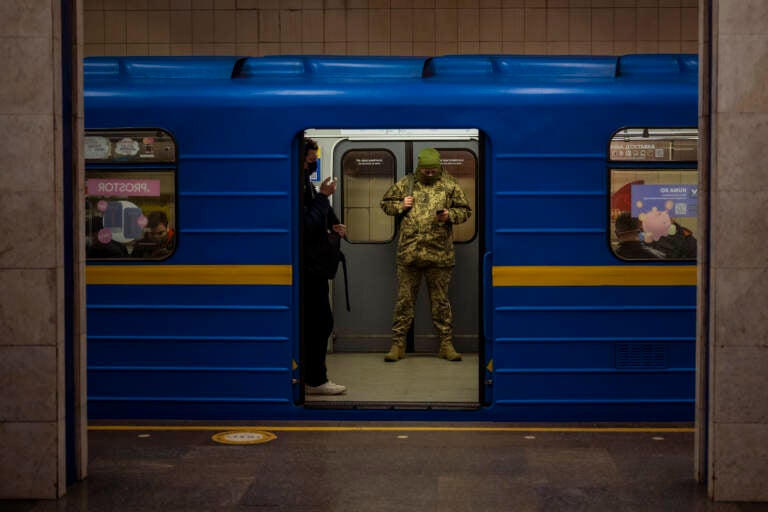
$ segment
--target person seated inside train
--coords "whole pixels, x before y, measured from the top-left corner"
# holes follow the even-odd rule
[[[162,258],[171,254],[175,247],[175,231],[169,227],[168,218],[165,212],[161,211],[151,211],[147,217],[147,226],[143,238],[137,241],[134,245],[132,256],[143,258]]]
[[[669,230],[670,234],[663,236],[651,244],[652,248],[663,253],[667,259],[695,259],[697,256],[697,240],[693,235],[692,231],[682,226],[673,219],[672,224]]]
[[[90,227],[90,235],[87,246],[86,257],[90,259],[111,258],[124,258],[129,256],[127,249],[122,243],[116,241],[111,238],[111,231],[103,229],[103,221],[102,217],[95,216],[91,218]]]
[[[618,241],[618,245],[615,250],[615,254],[624,259],[657,259],[665,257],[664,253],[656,249],[650,247],[641,241],[641,225],[640,220],[636,217],[632,217],[629,212],[623,212],[616,217],[615,226],[615,231]]]

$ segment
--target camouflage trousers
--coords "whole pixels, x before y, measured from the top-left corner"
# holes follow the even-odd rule
[[[393,327],[393,343],[404,346],[407,334],[412,324],[415,313],[415,306],[422,277],[425,276],[430,300],[432,321],[441,342],[452,342],[453,325],[451,307],[448,294],[448,290],[452,275],[453,267],[421,267],[402,265],[397,265],[397,275],[399,284],[398,295],[394,310]]]

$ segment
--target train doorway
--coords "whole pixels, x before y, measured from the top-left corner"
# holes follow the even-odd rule
[[[327,361],[330,378],[348,388],[347,394],[335,396],[306,395],[305,404],[316,407],[380,407],[384,404],[394,407],[478,407],[481,402],[480,365],[482,349],[480,283],[480,213],[478,209],[479,135],[477,130],[306,130],[305,135],[319,145],[318,171],[312,178],[316,185],[328,176],[337,177],[339,186],[332,199],[335,212],[348,229],[341,248],[346,256],[350,311],[345,310],[347,297],[341,270],[332,285],[331,300],[334,315],[334,332],[329,340]],[[449,293],[454,317],[454,346],[464,357],[460,363],[438,358],[439,342],[432,324],[426,283],[421,283],[413,326],[408,337],[406,358],[395,363],[384,363],[384,356],[391,344],[392,315],[397,294],[397,284],[395,257],[399,232],[397,220],[381,211],[380,202],[388,188],[415,169],[418,152],[427,147],[438,149],[444,171],[456,178],[467,196],[473,213],[468,222],[453,226],[456,263]]]

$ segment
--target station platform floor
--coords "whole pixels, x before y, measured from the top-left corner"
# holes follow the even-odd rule
[[[91,424],[89,428],[89,476],[71,487],[63,498],[55,501],[0,501],[3,512],[286,511],[348,512],[461,511],[673,511],[768,512],[768,503],[721,503],[709,501],[704,486],[696,483],[693,476],[694,434],[690,425],[642,426],[431,423],[329,423],[210,424],[184,422],[177,424]]]

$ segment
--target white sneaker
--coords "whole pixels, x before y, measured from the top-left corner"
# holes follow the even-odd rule
[[[337,384],[330,380],[318,386],[305,386],[305,390],[306,394],[321,395],[337,395],[345,393],[347,388],[345,386]]]

